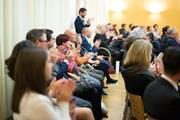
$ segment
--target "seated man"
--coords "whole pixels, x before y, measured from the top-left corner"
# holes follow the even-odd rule
[[[97,64],[97,66],[95,68],[103,71],[107,79],[107,83],[116,83],[117,81],[118,80],[113,80],[109,75],[108,73],[109,65],[107,61],[105,60],[104,60],[103,56],[98,55],[98,56],[94,54],[95,57],[94,58],[93,56],[91,61],[88,61],[92,64]],[[89,52],[93,52],[92,46],[91,45],[88,41],[88,38],[92,37],[91,36],[91,30],[88,28],[84,27],[82,30],[82,34],[81,36],[82,40],[81,49],[81,55],[84,56],[84,54]],[[99,62],[96,61],[98,60]]]
[[[149,84],[144,93],[144,102],[145,110],[149,116],[162,120],[180,120],[180,114],[179,116],[180,110],[180,95],[178,87],[178,83],[180,79],[180,48],[176,47],[172,47],[168,48],[163,57],[164,73],[158,80],[156,80]]]
[[[175,28],[168,28],[167,31],[167,37],[165,45],[165,49],[169,48],[167,47],[175,46],[180,47],[180,42],[178,32]]]

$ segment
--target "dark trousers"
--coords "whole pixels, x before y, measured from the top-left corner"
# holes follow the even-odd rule
[[[107,80],[111,79],[108,73],[109,65],[108,61],[104,60],[105,61],[101,61],[99,65],[95,67],[95,68],[103,71],[105,76],[106,76]]]
[[[90,102],[91,103],[93,108],[92,109],[95,119],[96,120],[101,120],[102,118],[101,102],[101,93],[96,89],[95,89],[90,93],[85,95],[77,96],[78,97],[79,97]]]

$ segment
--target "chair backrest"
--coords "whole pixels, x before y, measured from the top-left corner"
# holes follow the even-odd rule
[[[141,96],[136,95],[129,93],[128,94],[130,98],[130,102],[132,115],[136,120],[145,120],[144,113],[144,107]]]
[[[111,63],[112,58],[111,53],[107,48],[103,47],[99,47],[98,50],[99,48],[99,52],[101,50],[105,52],[107,52],[105,53],[109,56],[104,55],[109,58],[108,59]]]

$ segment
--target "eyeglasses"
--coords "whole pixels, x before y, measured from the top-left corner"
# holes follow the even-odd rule
[[[50,41],[44,40],[40,40],[38,41],[48,43]]]
[[[51,40],[57,40],[55,38],[51,38]]]

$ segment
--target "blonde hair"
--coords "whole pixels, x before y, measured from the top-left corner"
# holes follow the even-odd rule
[[[103,27],[107,27],[105,25],[99,24],[101,25],[97,25],[95,31],[96,34],[101,34],[101,31]]]
[[[142,39],[138,39],[140,40],[135,41],[131,46],[128,51],[126,57],[124,61],[124,65],[127,66],[131,65],[134,66],[132,65],[137,66],[143,68],[149,68],[151,59],[152,49],[153,48],[151,43],[148,41]]]

